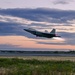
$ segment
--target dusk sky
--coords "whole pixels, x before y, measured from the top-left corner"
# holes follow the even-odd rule
[[[75,50],[75,0],[0,0],[0,49],[5,50],[35,50],[45,50],[43,51],[52,50]],[[51,39],[47,38],[43,38],[37,37],[29,33],[24,31],[25,28],[32,28],[37,30],[40,31],[45,32],[43,31],[48,30],[49,33],[54,27],[56,30],[56,34],[61,36],[61,38],[53,38]]]

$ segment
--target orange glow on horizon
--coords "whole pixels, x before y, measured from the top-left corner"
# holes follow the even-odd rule
[[[30,39],[26,37],[22,36],[0,36],[0,44],[3,45],[1,44],[11,45],[15,46],[19,48],[38,48],[51,49],[75,49],[75,45],[67,45],[69,44],[65,45],[59,45],[47,44],[43,44],[37,43],[34,39]],[[56,42],[58,43],[57,40]],[[41,40],[40,39],[40,41],[41,41]]]

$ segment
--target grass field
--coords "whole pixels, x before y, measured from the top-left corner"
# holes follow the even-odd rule
[[[53,61],[51,60],[58,61],[64,61],[68,60],[71,61],[75,61],[75,57],[71,57],[65,56],[67,57],[59,56],[21,56],[23,57],[13,56],[14,57],[10,56],[0,56],[0,58],[17,58],[27,60],[25,59],[29,60],[27,59],[31,60],[30,59],[43,60],[49,60]]]
[[[35,56],[34,58],[34,56],[30,57],[31,56],[28,56],[24,57],[19,57],[17,58],[13,57],[15,58],[10,57],[12,58],[8,57],[9,58],[5,57],[7,58],[3,57],[0,57],[0,75],[75,75],[75,57],[44,57],[38,56],[40,57]]]

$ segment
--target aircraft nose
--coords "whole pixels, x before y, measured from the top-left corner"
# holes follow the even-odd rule
[[[23,30],[25,30],[24,28]]]
[[[22,30],[26,30],[28,29],[24,29]]]
[[[26,31],[28,30],[26,29],[22,29]]]
[[[30,31],[27,29],[22,29],[25,31]]]

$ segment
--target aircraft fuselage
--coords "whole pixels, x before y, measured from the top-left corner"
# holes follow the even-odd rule
[[[46,33],[34,30],[24,29],[26,31],[32,34],[37,36],[38,37],[42,37],[51,38],[55,37],[59,37],[61,36],[57,36],[54,34]]]

